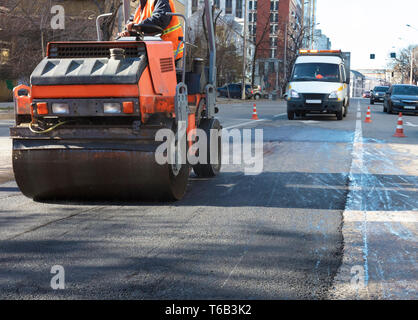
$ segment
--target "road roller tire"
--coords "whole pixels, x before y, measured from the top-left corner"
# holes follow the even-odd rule
[[[222,142],[221,137],[222,136],[218,135],[218,164],[210,164],[210,147],[211,143],[210,138],[211,140],[210,129],[222,130],[222,127],[219,122],[215,117],[211,119],[203,119],[200,123],[199,128],[205,131],[207,138],[207,164],[197,164],[193,166],[193,170],[197,176],[202,178],[213,177],[219,174],[221,168],[222,158]]]

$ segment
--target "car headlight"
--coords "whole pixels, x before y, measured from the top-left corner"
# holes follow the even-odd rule
[[[121,113],[121,104],[119,103],[104,103],[104,113],[113,114],[117,113]]]
[[[400,99],[396,98],[392,98],[392,100],[391,98],[392,102],[396,103],[400,103],[401,102]]]
[[[292,98],[300,98],[300,96],[298,92],[292,89],[291,89],[289,93],[289,97]]]
[[[52,112],[55,114],[69,114],[69,105],[66,103],[52,103]]]

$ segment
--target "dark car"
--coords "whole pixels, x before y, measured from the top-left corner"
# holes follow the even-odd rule
[[[218,93],[220,97],[235,98],[240,99],[242,96],[242,84],[229,84],[224,86],[217,89]],[[246,87],[246,98],[248,99],[252,97],[252,90],[251,85],[247,84]]]
[[[400,112],[409,112],[413,113],[418,114],[418,86],[412,85],[394,85],[389,88],[385,95],[384,102],[384,111],[390,114]]]
[[[386,93],[389,89],[389,86],[376,86],[371,92],[370,100],[370,104],[372,104],[372,105],[376,102],[384,102],[384,98]]]

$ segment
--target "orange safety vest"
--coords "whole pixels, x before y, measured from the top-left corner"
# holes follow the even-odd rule
[[[182,43],[183,35],[182,27],[179,20],[178,16],[172,16],[170,24],[164,30],[161,37],[163,41],[171,41],[173,45],[173,53],[176,61],[177,60],[183,57],[184,44]],[[155,0],[148,0],[144,8],[142,9],[140,4],[135,14],[134,19],[134,24],[139,24],[143,21],[152,16],[154,10]],[[175,7],[173,0],[169,0],[169,2],[172,12],[176,12]]]

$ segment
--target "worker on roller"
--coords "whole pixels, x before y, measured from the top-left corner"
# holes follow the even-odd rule
[[[129,36],[131,31],[134,30],[141,31],[137,28],[134,29],[134,25],[143,23],[157,25],[163,29],[161,39],[165,41],[171,41],[173,45],[173,52],[176,62],[183,57],[184,44],[182,43],[183,39],[183,31],[178,17],[166,15],[166,13],[175,13],[175,6],[173,0],[139,0],[139,5],[133,17],[131,17],[130,21],[126,26],[126,30],[118,35],[121,36]]]

